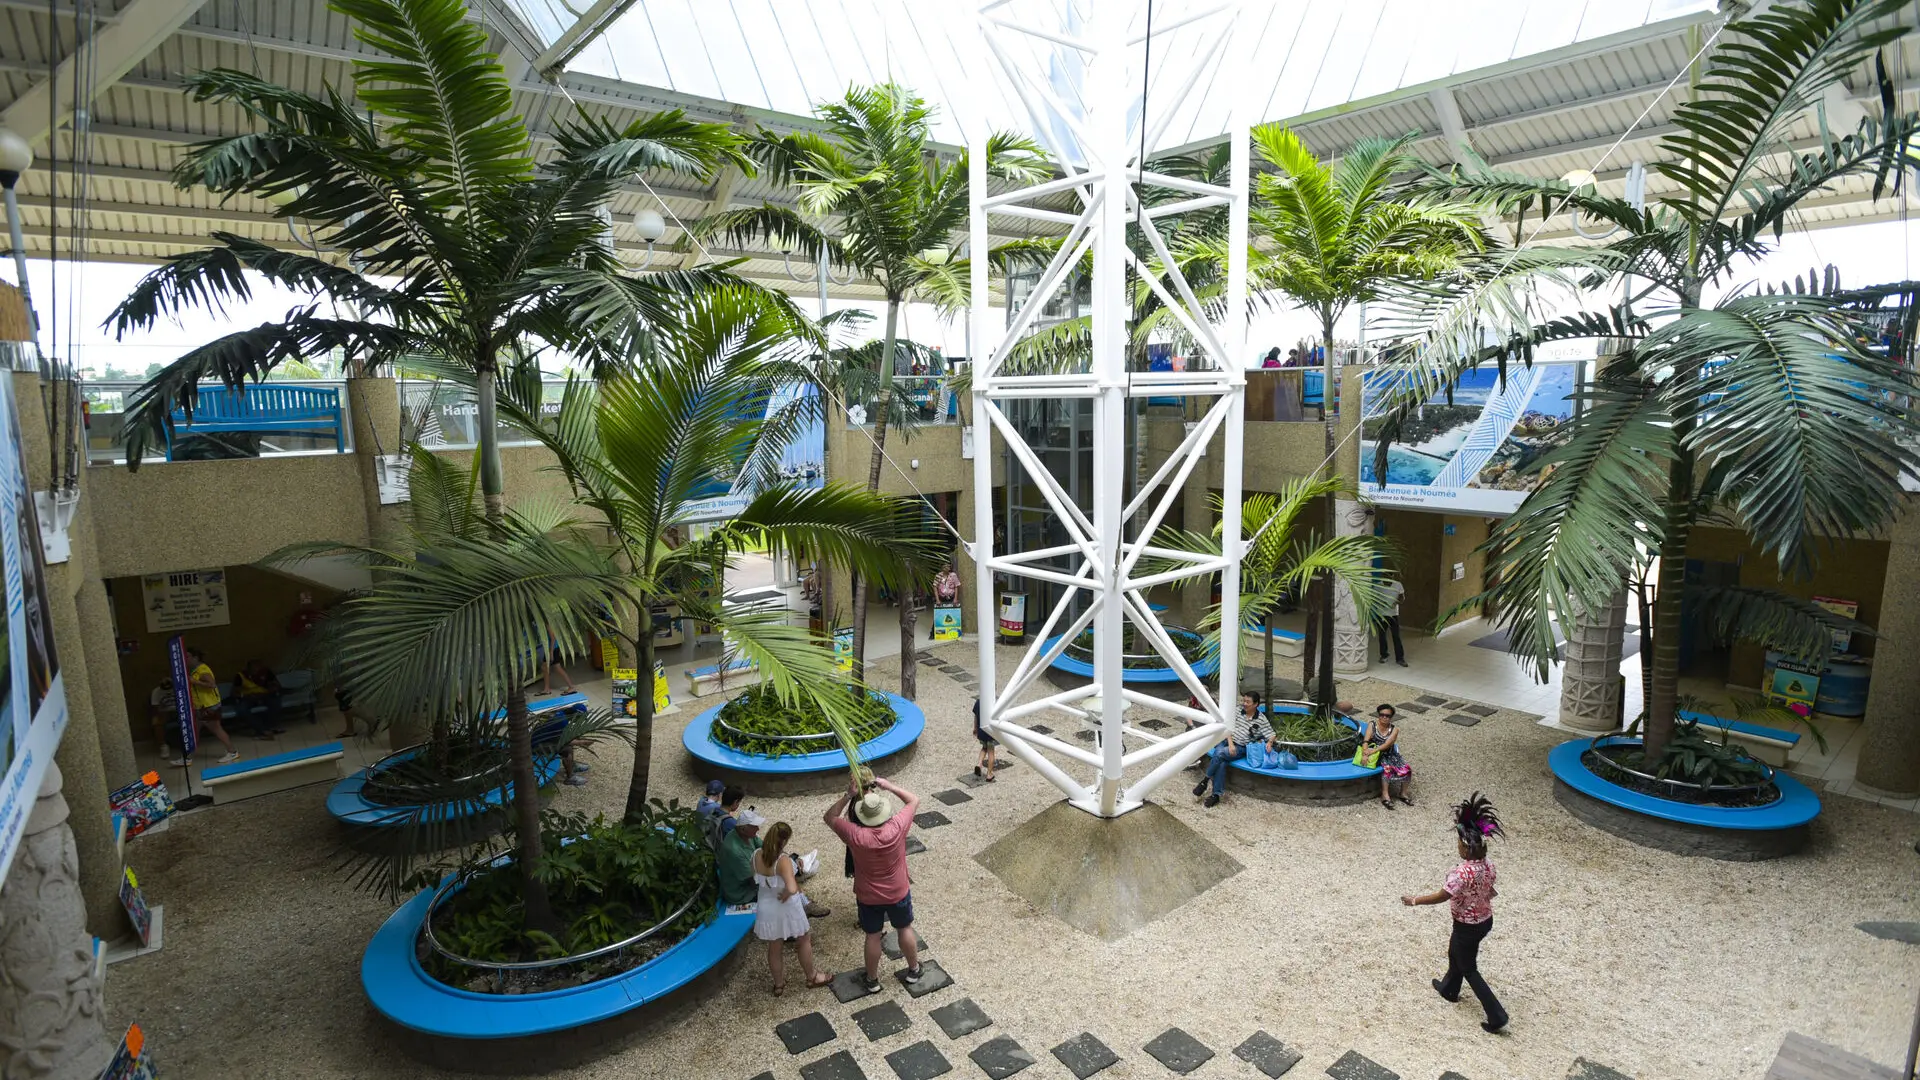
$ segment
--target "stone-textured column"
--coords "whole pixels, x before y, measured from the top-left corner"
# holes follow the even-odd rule
[[[1920,515],[1907,514],[1891,531],[1883,597],[1895,601],[1881,604],[1873,668],[1862,734],[1864,739],[1855,782],[1884,793],[1910,796],[1920,791],[1920,720],[1912,706],[1920,694],[1920,665],[1910,660],[1920,639],[1920,609],[1910,599],[1920,595]]]
[[[138,775],[139,768],[134,749],[112,619],[103,583],[96,576],[81,582],[75,600],[90,691],[92,713],[99,742],[101,760],[110,786],[124,785]]]
[[[1604,607],[1590,610],[1581,605],[1568,612],[1563,625],[1567,636],[1563,666],[1559,724],[1585,732],[1609,732],[1619,728],[1622,690],[1620,673],[1628,595],[1624,587]]]
[[[57,763],[47,770],[10,870],[0,890],[0,1075],[10,1080],[94,1080],[104,1068],[117,1046],[105,1030],[100,981],[95,977],[86,909],[78,885],[80,859],[62,790],[62,775]]]
[[[107,801],[110,791],[135,777],[110,777],[105,770],[83,637],[72,598],[75,590],[70,563],[49,567],[47,576],[54,644],[70,719],[55,755],[55,762],[65,775],[64,787],[76,810],[67,821],[80,853],[79,880],[87,911],[87,929],[109,941],[122,936],[127,926],[118,899],[120,868]]]
[[[359,464],[368,519],[373,533],[385,534],[402,530],[406,524],[403,506],[382,506],[379,497],[379,479],[380,458],[402,454],[406,448],[400,444],[400,407],[397,382],[390,377],[348,378],[345,390],[354,451]]]
[[[1371,651],[1370,644],[1371,628],[1361,623],[1353,594],[1343,583],[1336,582],[1334,589],[1334,672],[1340,675],[1363,674],[1369,670]],[[1372,519],[1355,500],[1341,498],[1334,501],[1337,535],[1350,536],[1363,534]]]

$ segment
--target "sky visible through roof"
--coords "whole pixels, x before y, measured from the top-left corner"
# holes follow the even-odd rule
[[[996,68],[979,57],[972,24],[979,0],[640,0],[570,62],[569,70],[792,115],[807,115],[816,101],[839,97],[850,84],[895,80],[914,87],[940,111],[935,138],[958,146],[975,126],[1030,131],[1034,126]],[[1158,147],[1183,146],[1224,134],[1231,103],[1246,97],[1261,101],[1254,121],[1281,120],[1714,8],[1711,0],[1249,0],[1242,15],[1248,32],[1256,35],[1250,68],[1235,88],[1201,77]],[[1156,40],[1152,87],[1174,93],[1202,55],[1209,34],[1199,23]],[[546,42],[553,40],[589,6],[586,0],[506,0]],[[1095,0],[1015,0],[1000,10],[1032,25],[1062,29],[1087,16]],[[1075,51],[1036,40],[1015,62],[1051,72],[1061,86],[1061,55]],[[1217,0],[1153,0],[1153,17],[1164,26],[1219,4]]]

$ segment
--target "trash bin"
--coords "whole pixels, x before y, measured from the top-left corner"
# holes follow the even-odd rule
[[[999,597],[998,619],[999,639],[1004,644],[1018,644],[1024,642],[1025,632],[1025,620],[1026,594],[1015,592],[1000,592]]]

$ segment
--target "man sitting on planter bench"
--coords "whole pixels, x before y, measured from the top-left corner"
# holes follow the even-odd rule
[[[753,855],[760,845],[759,833],[766,820],[751,807],[741,809],[734,817],[734,827],[722,835],[716,854],[716,870],[721,901],[728,906],[754,903],[758,897],[751,864]]]

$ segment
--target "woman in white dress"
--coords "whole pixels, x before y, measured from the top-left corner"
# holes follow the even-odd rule
[[[755,936],[768,944],[768,960],[776,997],[784,993],[784,942],[794,941],[808,988],[824,987],[831,982],[831,975],[815,970],[808,917],[806,913],[807,897],[799,890],[792,858],[785,850],[793,832],[786,822],[775,822],[768,830],[762,846],[752,857],[751,866],[757,888]]]

